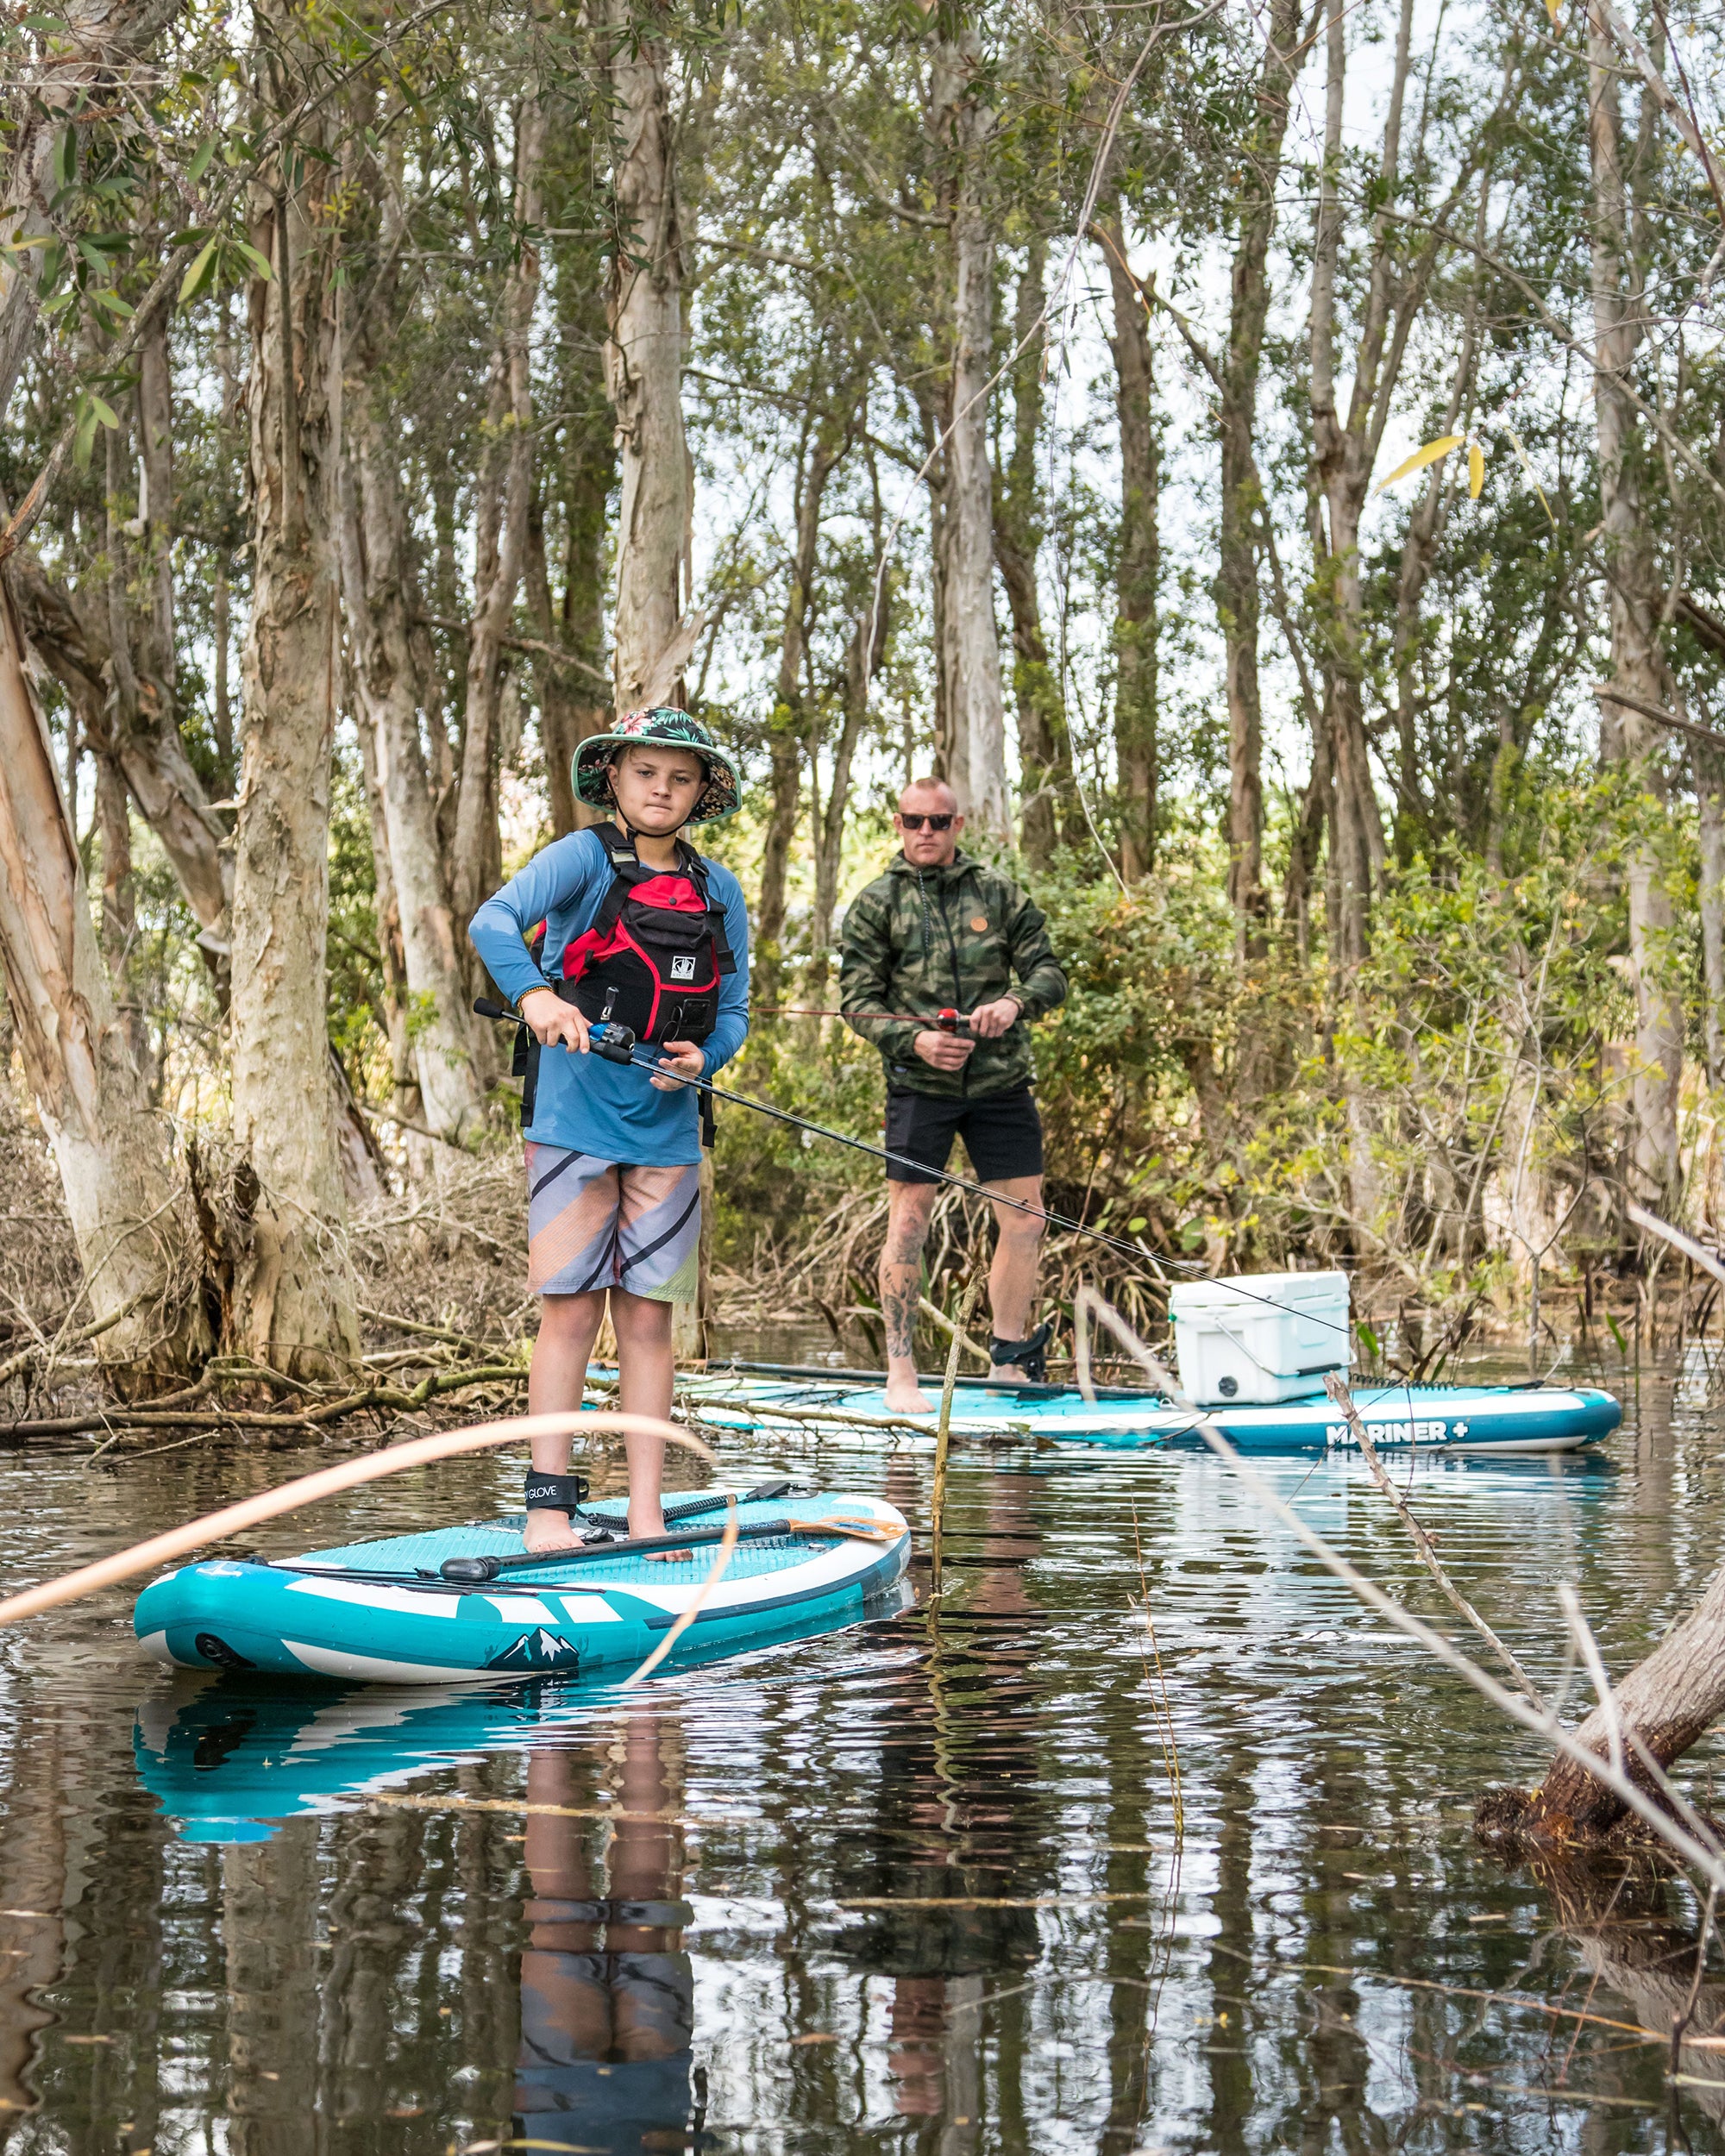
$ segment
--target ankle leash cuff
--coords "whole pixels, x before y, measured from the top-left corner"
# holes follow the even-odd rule
[[[558,1475],[530,1470],[524,1483],[524,1506],[526,1510],[549,1510],[571,1514],[579,1514],[592,1486],[586,1478],[573,1474]]]

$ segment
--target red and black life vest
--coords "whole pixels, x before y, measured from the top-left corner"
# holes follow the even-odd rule
[[[707,862],[684,841],[677,841],[675,869],[660,870],[641,863],[631,839],[612,824],[593,827],[612,865],[613,882],[590,927],[566,947],[557,992],[592,1021],[612,1020],[630,1029],[643,1044],[683,1040],[699,1044],[715,1030],[721,979],[737,969],[724,932],[723,908],[711,898]]]

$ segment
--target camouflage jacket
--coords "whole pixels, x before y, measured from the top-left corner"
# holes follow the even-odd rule
[[[902,854],[850,905],[844,924],[840,1003],[848,1023],[881,1050],[888,1088],[949,1098],[986,1096],[1018,1089],[1033,1080],[1034,1068],[1028,1022],[1058,1006],[1067,995],[1067,981],[1051,950],[1043,913],[1014,881],[961,851],[949,866],[919,870]],[[1000,1038],[980,1041],[960,1071],[938,1072],[914,1054],[912,1044],[921,1025],[887,1014],[935,1014],[948,1006],[966,1012],[1009,993],[1022,1002],[1023,1016]]]

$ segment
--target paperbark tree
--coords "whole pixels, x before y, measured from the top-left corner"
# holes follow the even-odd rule
[[[1044,522],[1037,462],[1043,423],[1044,344],[1036,330],[1045,304],[1046,241],[1038,232],[1027,245],[1025,267],[1018,281],[1014,322],[1013,419],[1010,454],[997,477],[994,492],[994,554],[1012,617],[1014,653],[1013,684],[1017,708],[1020,786],[1019,830],[1021,849],[1030,862],[1043,866],[1053,856],[1057,837],[1057,805],[1071,799],[1070,746],[1059,683],[1051,665],[1041,616],[1037,567]]]
[[[602,296],[585,262],[558,263],[555,312],[563,360],[559,401],[564,417],[561,461],[542,467],[542,482],[530,517],[525,573],[526,597],[539,641],[568,657],[536,654],[534,661],[553,828],[559,836],[596,819],[596,812],[575,800],[570,764],[580,741],[605,729],[610,712],[605,689],[605,562],[611,492],[618,462],[601,362],[605,332]],[[563,544],[560,593],[554,600],[545,533],[546,503],[554,496],[561,515]]]
[[[1113,328],[1110,342],[1114,361],[1120,457],[1121,509],[1117,573],[1115,733],[1122,874],[1128,883],[1147,874],[1154,861],[1158,768],[1157,729],[1157,587],[1159,578],[1159,460],[1153,409],[1154,376],[1145,296],[1128,265],[1118,202],[1099,227],[1110,274]]]
[[[1276,218],[1277,185],[1294,82],[1313,40],[1303,36],[1301,0],[1272,0],[1251,117],[1239,147],[1241,177],[1237,204],[1227,345],[1216,372],[1221,491],[1215,595],[1224,637],[1229,726],[1229,896],[1239,918],[1239,942],[1242,958],[1257,956],[1263,944],[1269,906],[1263,879],[1262,724],[1258,660],[1259,608],[1258,523],[1266,508],[1256,456],[1258,392],[1270,292],[1266,259]]]
[[[28,673],[24,637],[8,578],[0,578],[0,952],[15,1042],[56,1163],[81,1265],[91,1321],[104,1325],[95,1351],[122,1393],[146,1395],[158,1376],[186,1368],[206,1344],[168,1126],[150,1113],[102,959],[77,843],[45,724]]]
[[[1700,870],[1697,899],[1703,937],[1703,1036],[1708,1081],[1715,1089],[1725,1084],[1725,757],[1697,743],[1691,743],[1691,761],[1697,808]]]
[[[58,191],[51,174],[56,154],[66,139],[75,141],[80,122],[98,116],[112,71],[138,61],[179,14],[183,0],[72,0],[53,30],[40,34],[40,55],[34,66],[25,67],[12,103],[13,127],[4,197],[0,206],[0,412],[5,415],[36,335],[43,240],[56,229],[52,207]]]
[[[956,0],[943,0],[931,77],[931,125],[945,162],[953,300],[950,378],[944,408],[940,535],[944,548],[940,633],[943,649],[946,775],[970,821],[984,834],[1004,838],[1008,831],[1004,698],[994,597],[993,484],[988,447],[995,248],[988,199],[986,149],[996,122],[983,94],[982,39]]]
[[[777,993],[787,902],[787,864],[797,822],[803,768],[813,755],[814,714],[809,709],[805,686],[818,552],[826,490],[850,447],[850,424],[825,410],[812,416],[798,476],[794,543],[786,599],[773,712],[768,723],[769,785],[768,819],[762,851],[756,932],[760,955],[755,964],[760,1000],[770,1004]]]
[[[452,883],[457,918],[465,923],[500,878],[497,812],[499,711],[505,681],[505,640],[510,633],[525,559],[533,490],[534,448],[530,332],[539,286],[538,248],[528,238],[542,222],[540,188],[548,124],[541,99],[530,91],[521,99],[516,116],[513,222],[518,252],[504,291],[499,347],[493,364],[486,447],[476,517],[474,605],[468,636],[464,723]]]
[[[362,378],[345,407],[347,440],[342,523],[342,565],[355,711],[367,740],[398,923],[413,1069],[423,1119],[435,1135],[456,1143],[484,1118],[485,1093],[475,1056],[467,976],[420,730],[421,686],[413,652],[407,595],[405,519],[392,448]]]
[[[249,491],[254,539],[254,593],[244,652],[242,766],[235,857],[231,1024],[235,1213],[249,1225],[249,1249],[235,1307],[235,1345],[261,1362],[302,1377],[336,1373],[358,1361],[359,1339],[325,1013],[329,815],[337,656],[336,523],[340,385],[333,269],[334,120],[326,103],[307,114],[305,139],[285,151],[256,191],[254,241],[274,271],[250,285]],[[274,0],[262,16],[273,102],[286,94],[274,71],[316,65],[309,23],[294,0]]]
[[[1343,218],[1339,185],[1346,78],[1345,0],[1327,0],[1327,68],[1325,148],[1314,236],[1310,325],[1310,388],[1315,485],[1327,519],[1320,536],[1327,639],[1324,655],[1325,712],[1332,769],[1331,878],[1338,903],[1328,925],[1332,953],[1343,968],[1357,967],[1365,954],[1373,880],[1383,865],[1385,848],[1371,768],[1363,712],[1358,521],[1380,430],[1368,426],[1389,312],[1389,283],[1387,252],[1377,249],[1347,423],[1339,414],[1336,399],[1335,307]],[[1412,0],[1402,0],[1381,169],[1385,186],[1394,186],[1409,59]]]
[[[1647,1761],[1668,1769],[1725,1713],[1725,1570],[1716,1574],[1696,1606],[1614,1689],[1612,1703],[1596,1708],[1573,1732],[1579,1743],[1603,1758],[1612,1758],[1615,1727],[1628,1778],[1646,1790],[1656,1786]],[[1479,1821],[1487,1832],[1568,1843],[1602,1837],[1625,1821],[1628,1809],[1619,1797],[1566,1752],[1556,1758],[1532,1794],[1518,1789],[1491,1792],[1480,1804]]]
[[[191,761],[172,714],[155,696],[122,698],[126,658],[116,667],[113,642],[115,580],[110,580],[74,593],[45,571],[33,553],[22,548],[10,565],[16,595],[30,645],[62,685],[89,740],[101,743],[121,772],[137,808],[160,840],[199,927],[199,946],[219,979],[225,979],[232,874],[230,860],[223,849],[223,828]]]
[[[1612,686],[1659,709],[1670,702],[1669,676],[1659,633],[1662,594],[1654,545],[1647,515],[1647,485],[1632,372],[1647,321],[1630,236],[1631,202],[1624,166],[1615,46],[1596,4],[1588,17],[1589,129],[1592,191],[1593,379],[1603,556],[1609,592]],[[1631,959],[1637,1012],[1629,1168],[1637,1198],[1655,1212],[1666,1213],[1677,1199],[1680,1181],[1677,1112],[1684,1039],[1683,1003],[1673,975],[1673,910],[1659,848],[1643,837],[1630,847],[1625,864]],[[1663,801],[1666,786],[1657,756],[1659,729],[1632,707],[1602,705],[1601,757],[1626,768],[1654,800]],[[1637,163],[1651,159],[1657,136],[1656,106],[1644,91],[1643,141]]]
[[[609,46],[607,72],[614,113],[612,176],[618,228],[608,296],[606,378],[616,426],[620,485],[613,632],[614,703],[619,714],[681,693],[681,676],[693,638],[687,623],[693,483],[681,404],[683,342],[681,245],[667,78],[668,15],[662,0],[649,0],[644,15],[627,0],[599,0]]]

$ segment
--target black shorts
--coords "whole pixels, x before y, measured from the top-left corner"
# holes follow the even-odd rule
[[[1042,1175],[1044,1164],[1042,1125],[1031,1087],[1027,1086],[1006,1093],[972,1098],[935,1097],[913,1092],[889,1090],[886,1100],[885,1149],[935,1172],[945,1169],[955,1136],[963,1137],[977,1181],[991,1182]],[[890,1161],[886,1170],[889,1180],[913,1184],[933,1181],[936,1176]]]

